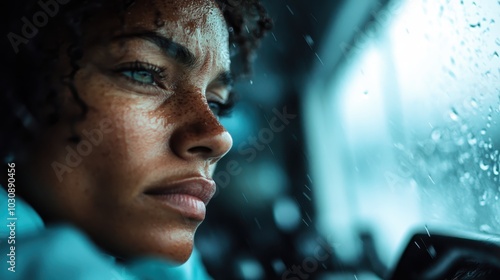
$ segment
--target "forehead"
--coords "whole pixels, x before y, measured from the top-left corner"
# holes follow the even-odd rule
[[[206,55],[206,51],[215,50],[221,55],[220,59],[229,60],[228,39],[229,35],[226,23],[221,11],[215,2],[210,0],[136,0],[134,4],[126,10],[122,27],[119,32],[131,32],[147,30],[153,30],[186,47],[197,56],[201,56]]]

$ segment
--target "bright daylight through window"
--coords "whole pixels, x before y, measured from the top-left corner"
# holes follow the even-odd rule
[[[324,233],[351,246],[342,257],[353,260],[360,246],[352,235],[354,231],[367,230],[373,234],[384,262],[391,263],[396,257],[404,238],[416,227],[446,227],[452,230],[466,229],[478,232],[500,232],[500,159],[499,155],[500,143],[500,20],[497,1],[393,1],[382,12],[372,13],[373,19],[368,26],[360,28],[341,61],[336,71],[338,75],[325,86],[311,86],[308,111],[322,102],[326,103],[319,112],[310,112],[310,122],[323,121],[322,125],[331,129],[321,136],[323,145],[311,144],[310,148],[314,158],[331,168],[318,167],[313,177],[321,182],[322,189],[317,196],[320,225]]]

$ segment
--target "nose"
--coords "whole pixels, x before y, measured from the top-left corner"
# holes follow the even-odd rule
[[[215,163],[227,153],[232,146],[232,138],[225,128],[222,126],[216,116],[214,116],[207,103],[202,98],[196,101],[196,105],[190,102],[189,113],[184,110],[185,114],[181,114],[179,124],[174,131],[171,137],[170,144],[172,150],[177,156],[186,160],[209,160]],[[189,100],[193,102],[195,100]]]

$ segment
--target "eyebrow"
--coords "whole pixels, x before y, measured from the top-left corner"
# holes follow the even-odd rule
[[[172,58],[177,62],[183,65],[188,68],[192,68],[199,63],[199,59],[186,47],[154,31],[145,31],[141,32],[131,33],[115,36],[114,39],[130,39],[137,38],[149,41],[159,47],[168,56]],[[214,82],[218,83],[223,86],[228,87],[233,87],[234,81],[231,71],[224,71],[219,73]]]
[[[193,68],[199,61],[193,53],[186,47],[154,31],[145,31],[143,32],[131,33],[119,35],[113,38],[118,40],[123,39],[130,39],[137,38],[149,41],[157,46],[168,56],[172,58],[179,63],[189,68]]]

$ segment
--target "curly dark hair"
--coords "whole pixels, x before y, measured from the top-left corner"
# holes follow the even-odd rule
[[[26,145],[35,140],[45,128],[59,121],[60,105],[58,101],[58,94],[51,74],[57,66],[57,61],[62,53],[66,53],[70,60],[71,71],[60,78],[59,82],[70,90],[75,101],[81,108],[81,114],[75,122],[84,118],[88,110],[87,106],[79,96],[72,79],[79,70],[78,62],[83,56],[83,49],[84,24],[103,8],[113,8],[120,17],[138,0],[25,0],[23,1],[2,1],[0,8],[2,15],[0,28],[2,36],[0,48],[0,61],[2,93],[0,97],[0,113],[2,120],[0,124],[0,156],[5,162],[24,157]],[[230,49],[233,56],[233,76],[238,77],[250,74],[252,60],[263,36],[272,26],[272,22],[260,0],[215,0],[225,17],[230,38]],[[75,142],[79,141],[78,135],[73,132],[75,136],[68,140]],[[51,6],[45,10],[41,5]]]

